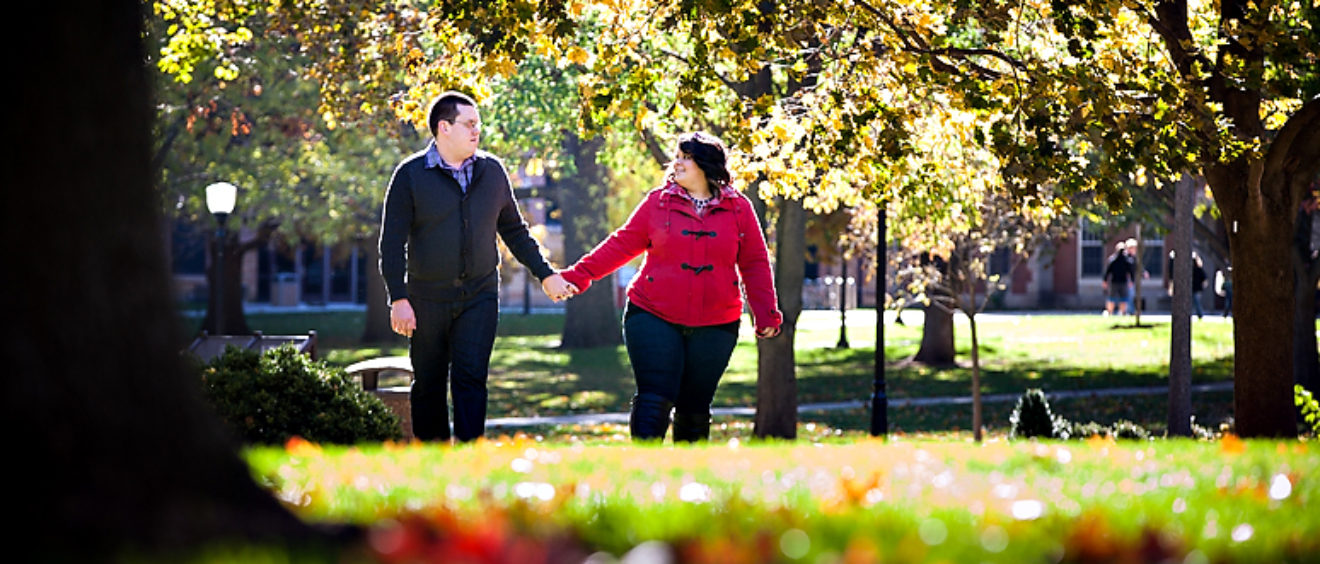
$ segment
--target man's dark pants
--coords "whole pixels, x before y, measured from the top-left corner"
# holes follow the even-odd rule
[[[420,441],[449,440],[450,434],[446,388],[453,388],[454,436],[460,441],[472,441],[482,436],[485,425],[488,369],[498,321],[498,293],[484,292],[470,299],[461,301],[433,301],[415,298],[410,300],[417,320],[417,327],[410,340],[410,355],[415,377],[410,393],[413,433]]]

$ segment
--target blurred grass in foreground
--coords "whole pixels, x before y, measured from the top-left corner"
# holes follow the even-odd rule
[[[760,443],[732,440],[693,447],[544,443],[521,437],[460,446],[386,445],[326,449],[293,440],[286,449],[266,448],[247,452],[258,479],[301,516],[312,521],[354,522],[370,526],[377,554],[383,561],[447,561],[478,551],[498,557],[586,555],[600,550],[619,558],[631,550],[667,550],[687,562],[1102,562],[1305,562],[1320,554],[1320,513],[1308,510],[1320,495],[1320,459],[1311,443],[1237,440],[1128,442],[1097,439],[1067,443],[991,440],[981,446],[956,435],[941,440],[913,439]]]

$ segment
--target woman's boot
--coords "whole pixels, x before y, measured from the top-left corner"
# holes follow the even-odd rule
[[[629,421],[631,437],[635,440],[663,440],[670,424],[670,412],[674,403],[657,394],[643,393],[633,396]]]
[[[673,420],[673,442],[691,442],[704,441],[709,439],[711,416],[709,412],[701,413],[681,413],[675,412]]]

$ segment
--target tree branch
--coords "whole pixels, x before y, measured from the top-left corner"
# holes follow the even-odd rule
[[[970,58],[976,56],[986,56],[998,59],[1018,70],[1026,70],[1027,66],[1022,62],[996,50],[990,49],[964,49],[948,47],[942,48],[932,48],[920,37],[907,32],[895,19],[866,1],[861,1],[857,4],[877,18],[901,39],[905,51],[932,56],[931,65],[938,71],[952,74],[962,72],[957,66],[939,58],[943,56],[957,59],[970,66],[971,70],[985,80],[992,80],[1002,77],[1004,73],[998,72],[973,62]]]
[[[151,169],[157,178],[164,165],[165,158],[171,148],[174,141],[182,130],[187,115],[186,111],[182,116],[172,122],[151,160]]]
[[[1300,201],[1303,189],[1313,183],[1320,172],[1320,94],[1309,99],[1284,125],[1278,132],[1265,157],[1265,170],[1281,174],[1282,178],[1268,179],[1274,182],[1291,181],[1290,191],[1293,201]]]
[[[667,152],[649,128],[643,127],[637,129],[641,137],[650,154],[661,167],[665,166],[670,160]]]

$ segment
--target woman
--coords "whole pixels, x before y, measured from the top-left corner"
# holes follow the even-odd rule
[[[628,287],[624,318],[624,338],[638,388],[631,402],[630,429],[633,439],[664,439],[673,409],[673,440],[691,442],[708,439],[713,396],[736,344],[745,293],[749,301],[758,339],[778,336],[782,323],[764,238],[750,200],[731,187],[725,148],[718,138],[702,133],[681,135],[675,160],[670,163],[665,185],[649,192],[624,225],[561,274],[576,294],[645,252],[643,265]]]

